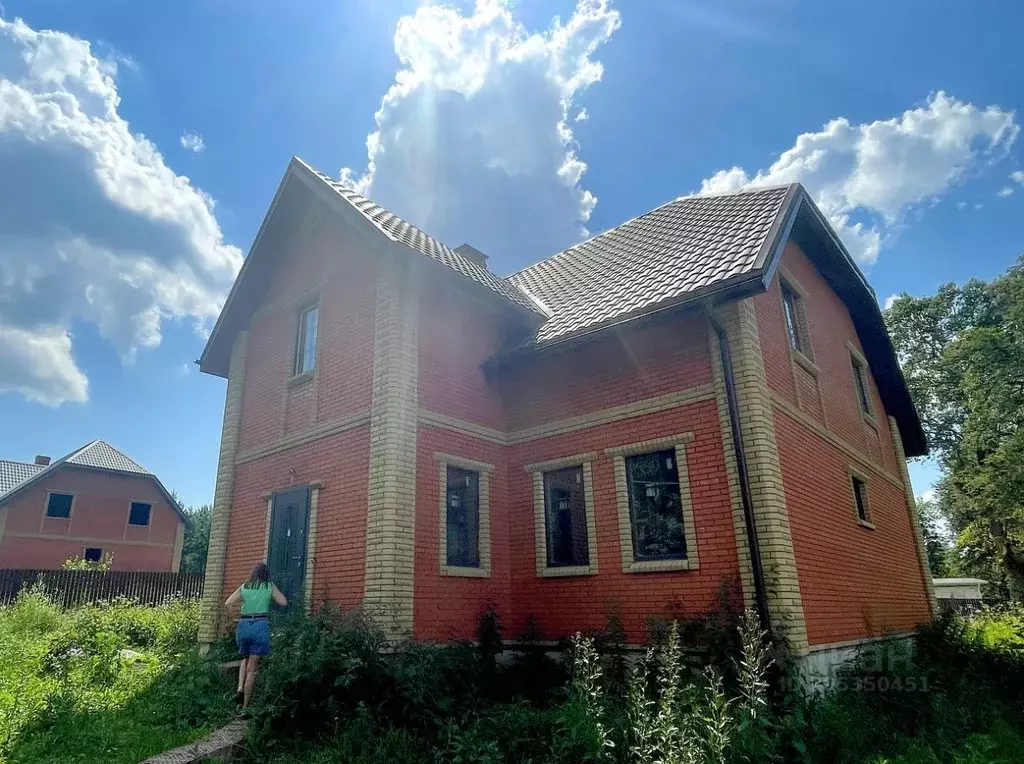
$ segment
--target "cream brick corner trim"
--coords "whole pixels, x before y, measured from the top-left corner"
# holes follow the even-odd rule
[[[563,577],[596,575],[598,571],[597,540],[594,506],[592,464],[598,457],[597,452],[589,452],[526,465],[525,470],[532,474],[534,494],[535,555],[537,576],[542,577]],[[579,466],[582,471],[584,494],[588,555],[588,565],[558,566],[548,567],[546,508],[546,502],[544,486],[544,473],[567,468]]]
[[[752,565],[735,448],[720,347],[717,335],[709,319],[707,326],[710,354],[712,361],[713,380],[716,398],[725,465],[727,476],[737,556],[739,565],[739,581],[745,609],[754,609],[756,605],[756,595]]]
[[[490,491],[490,476],[494,469],[493,465],[454,455],[436,452],[433,457],[438,461],[439,523],[439,554],[440,574],[444,576],[482,578],[489,578],[491,574]],[[474,471],[479,474],[478,495],[478,551],[479,565],[474,567],[449,565],[447,557],[447,471],[449,466]]]
[[[416,478],[419,298],[412,263],[403,258],[384,256],[378,259],[374,314],[374,343],[372,397],[370,420],[370,459],[366,534],[364,606],[392,642],[410,638],[413,630],[414,563]]]
[[[699,568],[699,564],[688,470],[686,447],[694,438],[692,431],[675,435],[606,449],[605,453],[613,457],[620,544],[623,572],[635,573],[695,570]],[[659,560],[637,560],[635,557],[625,457],[673,448],[679,481],[686,556],[681,559]]]
[[[7,512],[8,509],[6,505],[4,506],[0,506],[0,542],[2,542],[5,527]]]
[[[750,488],[771,613],[778,626],[782,628],[792,650],[801,650],[807,646],[808,640],[776,438],[771,399],[767,385],[753,299],[748,298],[728,303],[720,309],[718,318],[725,330],[730,344],[741,431],[745,448]]]
[[[307,614],[311,613],[314,589],[314,576],[316,568],[316,561],[319,496],[322,484],[317,481],[310,484],[309,493],[309,509],[306,539],[306,552],[304,576],[304,607]]]
[[[215,640],[219,634],[228,534],[232,509],[235,473],[235,460],[238,448],[248,347],[248,331],[241,331],[236,339],[231,353],[217,474],[216,478],[203,597],[200,610],[199,635],[199,644],[207,646]]]
[[[185,533],[185,522],[178,522],[176,530],[175,539],[172,555],[171,571],[177,574],[180,570],[181,560],[183,552],[184,539]],[[2,537],[2,518],[0,518],[0,537]]]
[[[932,576],[929,568],[926,550],[917,514],[916,502],[907,466],[907,461],[897,422],[893,416],[888,416],[889,427],[903,483],[907,508],[917,550],[919,566],[925,587],[930,611],[933,619],[939,614]]]

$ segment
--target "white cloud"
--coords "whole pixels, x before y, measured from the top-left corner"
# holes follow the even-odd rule
[[[191,319],[201,331],[215,318],[243,257],[237,248],[226,244],[213,213],[214,200],[168,168],[155,145],[131,130],[120,114],[115,62],[96,57],[89,43],[58,31],[35,31],[19,20],[0,20],[0,178],[0,334],[0,392],[14,392],[49,405],[88,399],[88,382],[74,358],[69,330],[74,320],[92,323],[128,362],[139,347],[152,348],[160,344],[162,324],[168,318]]]
[[[590,118],[586,108],[582,108],[575,116],[574,121],[579,122],[585,121]]]
[[[840,234],[851,253],[863,264],[874,263],[887,236],[910,209],[938,198],[984,162],[1002,156],[1014,142],[1020,130],[1013,112],[994,106],[982,108],[955,99],[940,91],[932,95],[923,106],[909,110],[897,117],[857,125],[844,118],[831,119],[819,132],[802,134],[771,166],[752,175],[739,166],[719,171],[702,182],[701,191],[708,194],[747,187],[801,181]]]
[[[1007,186],[1002,188],[997,192],[997,196],[1004,198],[1009,196],[1013,194],[1015,190],[1013,187]]]
[[[918,496],[918,501],[932,502],[937,499],[937,492],[933,489],[928,489]]]
[[[888,310],[892,307],[895,302],[902,294],[890,294],[886,299],[884,303],[884,309]]]
[[[202,135],[190,132],[184,132],[179,139],[180,145],[184,148],[195,153],[200,153],[205,150],[205,143]]]
[[[529,33],[514,17],[508,0],[479,0],[470,16],[448,7],[427,4],[398,22],[393,43],[402,66],[375,116],[375,129],[367,138],[368,164],[362,175],[343,168],[340,180],[450,244],[468,242],[489,254],[539,258],[580,239],[597,199],[580,185],[587,166],[578,156],[570,122],[576,95],[602,78],[602,66],[592,55],[619,27],[619,15],[606,0],[580,0],[564,25],[556,18],[543,32]]]
[[[961,210],[965,209],[968,205],[969,204],[965,201],[958,201],[956,204],[957,210]]]
[[[1024,186],[1024,171],[1018,170],[1011,173],[1009,177],[1013,181]]]

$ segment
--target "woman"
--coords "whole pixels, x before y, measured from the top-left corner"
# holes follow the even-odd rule
[[[287,606],[287,599],[271,580],[271,572],[268,565],[260,563],[253,568],[249,579],[231,594],[226,601],[227,607],[232,608],[241,602],[241,615],[236,628],[236,641],[242,660],[240,665],[236,698],[241,701],[243,709],[247,707],[251,698],[261,657],[270,654],[270,640],[268,614],[271,600],[281,607]]]

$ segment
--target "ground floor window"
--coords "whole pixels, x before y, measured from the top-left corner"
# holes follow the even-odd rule
[[[692,432],[606,449],[614,462],[619,519],[620,541],[624,572],[634,573],[696,569],[698,565],[696,538],[687,464],[687,447],[693,438]]]
[[[84,548],[83,558],[86,562],[95,563],[101,562],[103,556],[103,552],[102,548]]]
[[[490,573],[490,532],[489,511],[490,477],[493,465],[454,455],[434,453],[439,465],[439,499],[440,511],[439,546],[441,575],[479,577],[488,577]]]

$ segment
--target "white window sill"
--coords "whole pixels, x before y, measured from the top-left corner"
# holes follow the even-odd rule
[[[315,377],[316,369],[314,369],[295,375],[289,378],[286,383],[287,387],[292,388],[290,387],[298,386],[310,381]]]
[[[537,571],[539,577],[546,578],[575,577],[583,577],[596,575],[598,571],[594,565],[587,565],[585,566],[573,566],[547,567]]]
[[[872,522],[863,520],[858,517],[858,523],[860,526],[870,530],[875,530],[876,526]]]
[[[635,561],[629,564],[625,572],[632,573],[641,573],[664,572],[694,570],[698,569],[697,561],[688,559],[670,559],[666,560],[657,560]]]
[[[490,569],[482,567],[470,567],[445,565],[441,567],[440,573],[442,576],[455,577],[482,578],[489,578],[491,575]]]

